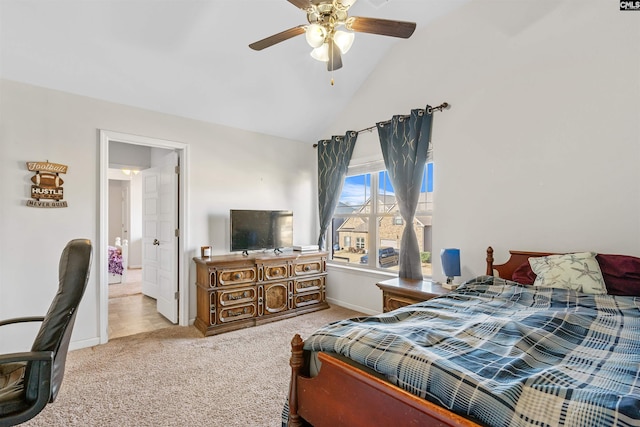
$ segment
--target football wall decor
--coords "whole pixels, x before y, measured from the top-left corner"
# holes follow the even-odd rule
[[[60,208],[68,206],[66,201],[63,201],[64,191],[62,185],[64,182],[59,174],[66,174],[68,167],[65,165],[53,163],[46,161],[44,162],[27,162],[27,166],[28,170],[35,173],[31,178],[32,185],[30,193],[31,199],[26,201],[26,205],[31,207],[48,208]]]

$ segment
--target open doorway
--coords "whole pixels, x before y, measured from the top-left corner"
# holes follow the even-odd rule
[[[109,145],[108,204],[108,258],[108,337],[111,339],[159,329],[173,325],[176,319],[172,318],[173,322],[163,316],[157,309],[157,292],[151,292],[142,285],[147,278],[147,286],[156,286],[157,277],[143,270],[145,266],[142,258],[143,240],[143,195],[141,190],[144,178],[154,161],[153,159],[169,154],[175,155],[174,151],[168,149],[127,144],[112,141]],[[177,209],[174,209],[171,221],[177,224]]]
[[[100,342],[105,343],[108,339],[159,328],[178,323],[188,325],[188,300],[184,259],[180,254],[184,254],[186,229],[184,207],[186,203],[187,157],[187,145],[180,143],[100,130],[101,149],[100,174],[100,243],[97,253],[100,275]],[[120,256],[123,273],[119,276],[113,274],[111,253],[115,251]],[[153,210],[162,206],[171,206],[170,221],[166,221],[166,212]],[[159,220],[157,229],[149,226],[156,217],[165,219],[164,223]],[[171,205],[158,198],[167,197],[162,192],[172,194]],[[167,167],[166,157],[180,165]],[[174,180],[172,188],[165,184]],[[172,320],[166,320],[159,311]],[[155,196],[152,190],[158,187]],[[150,188],[153,198],[149,198]]]

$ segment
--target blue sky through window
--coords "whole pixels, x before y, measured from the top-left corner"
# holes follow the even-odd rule
[[[369,174],[363,174],[354,176],[346,177],[340,198],[340,202],[347,205],[356,207],[363,206],[366,204],[371,195],[371,178]],[[426,168],[426,172],[423,176],[421,187],[421,192],[433,192],[433,163],[427,163]],[[389,195],[394,195],[394,190],[388,176],[383,170],[379,174],[379,190]]]

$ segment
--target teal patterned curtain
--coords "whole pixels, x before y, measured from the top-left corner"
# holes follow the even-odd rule
[[[395,116],[388,122],[378,123],[377,127],[385,165],[395,192],[396,200],[401,215],[406,225],[400,242],[399,277],[411,279],[423,279],[422,273],[418,240],[413,226],[415,213],[417,207],[430,138],[433,114],[431,107],[424,109],[414,109],[409,116]]]
[[[318,243],[320,250],[326,250],[326,233],[339,200],[345,175],[353,152],[358,133],[354,131],[349,131],[343,136],[334,136],[329,140],[323,140],[318,142],[318,186],[319,208],[320,232]]]

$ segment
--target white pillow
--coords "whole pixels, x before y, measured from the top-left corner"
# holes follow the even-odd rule
[[[537,276],[533,286],[572,289],[581,292],[591,294],[607,294],[605,283],[598,263],[593,252],[585,252],[583,253],[577,253],[561,255],[553,255],[542,257],[529,258],[529,262],[533,271]]]

